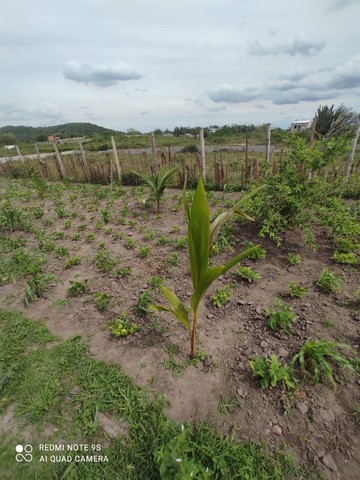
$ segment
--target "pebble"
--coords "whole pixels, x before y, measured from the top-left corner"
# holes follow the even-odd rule
[[[260,343],[260,346],[263,348],[267,348],[269,346],[267,342],[264,340]]]
[[[272,428],[272,432],[276,435],[280,436],[284,433],[283,432],[280,426],[278,425],[274,425]]]
[[[289,355],[289,351],[287,349],[280,347],[278,353],[280,358],[283,358],[288,356]]]
[[[306,415],[307,411],[308,413],[308,408],[306,404],[302,402],[297,402],[296,404],[296,408],[299,410],[302,415]]]
[[[247,397],[247,393],[245,389],[242,387],[238,387],[237,390],[237,395],[241,397],[241,398],[245,398]]]
[[[319,413],[319,417],[324,421],[330,423],[334,422],[335,420],[335,415],[332,409],[320,409]]]
[[[208,319],[213,319],[214,317],[215,316],[211,313],[208,313],[207,316]]]
[[[323,464],[328,468],[333,471],[337,471],[337,467],[331,455],[330,454],[326,454],[322,459]]]

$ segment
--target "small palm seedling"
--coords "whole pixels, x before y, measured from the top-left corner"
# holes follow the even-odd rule
[[[138,325],[135,323],[130,323],[127,317],[126,312],[121,312],[121,314],[110,323],[109,329],[115,337],[126,337],[138,331]]]
[[[33,274],[27,282],[26,287],[24,301],[25,305],[47,295],[51,290],[51,284],[54,282],[60,280],[52,274],[47,274],[42,272],[38,272]]]
[[[289,253],[288,252],[287,258],[288,262],[292,265],[296,265],[301,263],[302,259],[300,255],[296,253],[291,253],[293,252]]]
[[[194,358],[196,354],[196,337],[197,331],[198,309],[201,300],[212,283],[221,275],[225,273],[253,251],[255,247],[250,248],[238,254],[230,260],[224,265],[209,268],[209,253],[211,246],[222,226],[229,217],[223,214],[220,219],[217,217],[210,226],[210,213],[202,179],[200,176],[191,207],[189,207],[185,189],[184,188],[183,200],[188,226],[188,239],[190,262],[190,266],[193,289],[191,300],[191,307],[192,319],[190,319],[188,310],[183,303],[174,292],[163,286],[161,288],[162,292],[170,307],[155,304],[152,308],[156,311],[161,312],[169,312],[178,320],[182,323],[189,333],[190,341],[190,357]]]
[[[261,278],[260,274],[256,272],[249,267],[242,266],[238,266],[238,267],[235,273],[236,277],[243,279],[250,283]]]
[[[288,284],[289,290],[289,295],[292,297],[296,298],[300,298],[300,299],[308,292],[308,288],[307,287],[303,287],[293,282],[291,282]]]
[[[146,201],[156,201],[157,213],[161,212],[160,211],[160,203],[164,193],[165,188],[169,187],[173,185],[176,177],[180,170],[179,167],[173,167],[169,169],[163,169],[159,170],[156,174],[151,177],[146,176],[141,174],[137,172],[132,172],[136,175],[150,188],[150,198]]]
[[[262,356],[249,360],[250,366],[253,372],[253,377],[260,377],[260,384],[262,388],[275,387],[279,384],[285,389],[295,389],[296,385],[293,373],[293,369],[292,366],[286,364],[282,365],[277,356],[273,354],[270,361]]]
[[[88,292],[87,280],[83,280],[85,281],[70,281],[70,286],[67,291],[67,295],[74,297],[78,297]]]
[[[210,299],[214,306],[218,308],[222,307],[225,304],[230,300],[231,296],[228,285],[224,287],[216,290],[214,294],[212,295]]]
[[[313,384],[319,383],[321,375],[333,385],[334,389],[336,389],[336,381],[337,379],[332,365],[335,364],[343,369],[346,368],[353,370],[352,362],[341,353],[341,349],[351,350],[350,346],[346,344],[330,342],[326,340],[321,339],[317,340],[308,340],[293,358],[290,365],[294,366],[298,362],[304,376],[312,375]]]
[[[289,334],[291,330],[292,323],[295,317],[295,315],[291,307],[282,303],[279,299],[275,298],[274,303],[274,307],[267,308],[265,311],[267,318],[267,325],[273,330],[280,328],[286,333]]]
[[[343,253],[336,251],[333,255],[333,260],[337,263],[351,265],[355,265],[359,262],[358,261],[357,255],[353,252]]]
[[[322,272],[317,283],[317,285],[320,289],[322,291],[325,293],[329,294],[331,293],[335,293],[340,290],[342,282],[339,276],[332,272],[326,267],[325,267]]]

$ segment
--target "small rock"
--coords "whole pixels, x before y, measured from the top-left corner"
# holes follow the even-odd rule
[[[302,402],[297,402],[296,404],[296,408],[299,410],[302,415],[306,415],[307,411],[308,413],[308,408],[306,404]]]
[[[267,348],[269,346],[267,342],[264,340],[260,343],[260,346],[263,348]]]
[[[258,315],[261,315],[262,314],[262,310],[261,307],[256,307],[256,309],[255,310]]]
[[[319,417],[324,421],[330,423],[334,422],[335,420],[335,415],[332,409],[320,409],[319,413]]]
[[[247,397],[247,393],[245,389],[242,387],[238,387],[237,391],[237,395],[242,398],[246,398]]]
[[[211,313],[208,313],[207,316],[208,319],[213,319],[214,317],[215,316]]]
[[[246,305],[246,301],[240,300],[238,300],[237,303],[239,305]]]
[[[284,433],[283,432],[280,426],[278,425],[274,425],[272,428],[272,432],[276,435],[280,436]]]
[[[337,471],[337,467],[331,455],[330,454],[326,454],[322,459],[323,464],[328,468],[333,471]]]
[[[317,453],[318,458],[323,458],[326,454],[326,452],[322,450]]]
[[[278,353],[280,358],[284,358],[288,356],[289,355],[289,351],[286,349],[281,347],[280,349],[279,347]]]

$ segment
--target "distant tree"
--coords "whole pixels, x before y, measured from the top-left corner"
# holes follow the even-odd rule
[[[36,141],[39,142],[46,142],[48,139],[48,135],[44,133],[40,134],[36,136]]]
[[[319,106],[319,107],[316,113],[316,134],[317,138],[324,137],[329,138],[343,134],[351,131],[356,122],[356,114],[351,108],[347,107],[342,103],[336,110],[333,104],[331,107],[327,106]]]
[[[0,133],[0,145],[5,145],[16,144],[17,140],[15,134],[11,133]]]

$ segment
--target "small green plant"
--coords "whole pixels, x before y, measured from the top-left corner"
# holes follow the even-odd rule
[[[51,290],[51,284],[54,282],[60,280],[52,274],[49,274],[41,272],[36,272],[38,273],[33,274],[27,282],[26,287],[24,301],[25,305],[47,295]]]
[[[111,256],[110,252],[104,245],[100,245],[98,251],[95,256],[94,263],[97,268],[104,273],[108,273],[113,269],[116,264],[116,261],[111,258]]]
[[[144,240],[150,240],[154,238],[156,231],[152,229],[148,229],[144,234]]]
[[[163,236],[158,237],[156,241],[156,245],[166,245],[172,243],[172,241],[170,237],[166,235],[161,235]]]
[[[100,312],[103,312],[109,308],[112,297],[109,295],[105,293],[101,292],[96,292],[93,297],[95,301],[97,307]]]
[[[176,252],[172,252],[169,257],[166,261],[165,264],[168,266],[174,266],[179,264],[181,260],[179,254]]]
[[[188,240],[187,236],[184,236],[179,238],[174,241],[174,248],[177,250],[182,250],[186,248],[188,244]]]
[[[216,290],[214,294],[212,295],[210,299],[214,306],[218,308],[222,307],[225,304],[230,300],[231,296],[230,291],[228,286],[224,287]]]
[[[235,273],[236,277],[238,277],[250,283],[261,278],[260,274],[256,272],[249,267],[241,266],[239,266],[236,271]]]
[[[67,220],[63,222],[63,228],[66,229],[70,229],[72,224],[73,223],[69,220]]]
[[[147,278],[147,283],[149,286],[150,287],[156,290],[158,289],[163,282],[163,277],[159,276],[153,276],[148,279]]]
[[[72,256],[74,257],[70,257],[65,264],[65,268],[68,269],[78,265],[81,263],[81,257],[79,256]]]
[[[91,233],[90,233],[85,236],[85,240],[87,243],[91,243],[95,241],[95,235]]]
[[[336,343],[321,339],[316,340],[307,340],[306,342],[297,354],[292,358],[291,365],[294,366],[298,362],[304,376],[312,375],[313,384],[319,383],[321,375],[333,385],[335,390],[337,385],[336,382],[337,378],[333,369],[332,364],[335,364],[343,369],[346,368],[353,370],[354,369],[351,361],[346,358],[341,352],[341,350],[352,350],[349,345],[341,343]]]
[[[291,306],[285,305],[277,298],[275,298],[274,303],[274,307],[266,308],[265,313],[267,317],[267,325],[273,330],[280,328],[286,333],[289,334],[291,330],[292,323],[295,317]]]
[[[162,364],[163,365],[165,369],[169,370],[176,378],[178,378],[182,375],[184,370],[187,367],[184,365],[179,363],[170,357],[169,359],[163,361]]]
[[[63,257],[69,255],[69,251],[68,251],[67,247],[63,246],[60,246],[55,249],[55,255],[59,257]]]
[[[102,222],[106,224],[107,223],[109,222],[111,217],[111,213],[110,210],[106,209],[100,211],[100,215]]]
[[[301,263],[302,259],[300,255],[300,254],[295,253],[292,252],[288,253],[287,258],[288,262],[292,265],[296,265]]]
[[[62,308],[70,305],[71,303],[69,299],[63,298],[65,299],[58,299],[54,301],[53,301],[52,305],[57,308]]]
[[[78,297],[88,292],[87,280],[83,280],[85,281],[70,281],[70,286],[67,291],[68,296]]]
[[[252,252],[247,257],[253,260],[257,260],[263,258],[265,258],[266,254],[266,250],[264,249],[259,245],[258,244],[255,248],[254,245],[252,242],[248,242],[245,246],[245,249],[253,248]]]
[[[135,240],[133,238],[129,237],[125,239],[124,243],[124,247],[127,249],[131,250],[135,248]]]
[[[300,299],[308,292],[308,288],[307,287],[303,287],[293,282],[290,282],[288,285],[289,289],[289,293],[291,297],[297,298],[301,298]]]
[[[150,294],[148,290],[144,290],[139,296],[138,300],[136,304],[136,314],[140,317],[145,317],[149,315],[149,308],[152,302],[153,302],[153,298],[151,294]]]
[[[323,326],[326,328],[330,328],[334,327],[334,322],[331,320],[326,318],[323,323]]]
[[[357,255],[353,252],[346,253],[342,253],[337,251],[335,251],[333,255],[333,260],[337,263],[351,265],[355,265],[359,262],[358,261]]]
[[[275,387],[279,384],[285,389],[290,390],[295,389],[296,385],[293,373],[293,367],[287,364],[282,365],[277,356],[274,353],[269,361],[263,356],[253,358],[249,361],[254,377],[260,377],[260,384],[262,388]]]
[[[81,237],[80,233],[73,233],[75,234],[71,235],[71,237],[70,237],[72,241],[78,241],[82,238]]]
[[[86,230],[87,226],[87,224],[82,224],[78,225],[77,229],[79,232],[82,231]]]
[[[124,278],[130,275],[131,273],[131,266],[127,266],[127,267],[120,268],[115,271],[115,276],[119,277],[120,278]]]
[[[353,416],[356,422],[359,423],[360,423],[360,405],[357,405],[353,410]]]
[[[140,258],[145,258],[149,255],[151,251],[151,247],[148,246],[144,246],[140,248],[139,253]]]
[[[228,399],[222,396],[220,398],[219,408],[219,412],[223,415],[224,415],[228,414],[231,410],[235,409],[238,405],[238,403],[236,397],[232,397],[231,399]]]
[[[339,276],[332,272],[326,267],[325,267],[322,272],[317,283],[317,285],[320,289],[323,292],[328,294],[337,292],[340,290],[342,283],[341,279]]]
[[[138,325],[133,322],[131,324],[127,318],[126,312],[121,312],[119,316],[112,321],[109,327],[109,329],[115,337],[126,337],[138,331]]]

